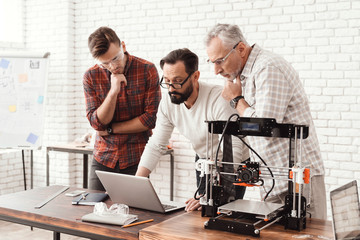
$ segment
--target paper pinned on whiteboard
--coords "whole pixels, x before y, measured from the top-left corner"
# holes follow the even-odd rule
[[[32,144],[35,144],[38,139],[38,136],[32,133],[30,133],[26,140],[28,142]]]
[[[9,65],[9,61],[5,59],[1,59],[0,62],[0,68],[7,69]]]
[[[42,104],[44,100],[44,96],[38,96],[38,98],[37,102],[40,104]]]
[[[10,113],[11,112],[13,112],[11,113],[16,112],[16,105],[10,105],[8,108]]]

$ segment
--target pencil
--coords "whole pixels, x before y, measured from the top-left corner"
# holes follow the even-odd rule
[[[137,225],[150,222],[154,221],[154,219],[148,219],[150,220],[146,220],[134,223],[122,226],[124,227],[122,228],[124,228]]]

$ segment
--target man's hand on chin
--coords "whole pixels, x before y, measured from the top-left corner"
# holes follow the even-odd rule
[[[239,76],[238,78],[237,76],[236,81],[230,80],[226,80],[224,86],[222,93],[222,97],[226,100],[229,101],[238,96],[242,95],[242,87],[241,82]]]

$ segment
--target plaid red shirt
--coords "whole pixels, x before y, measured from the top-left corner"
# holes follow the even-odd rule
[[[149,62],[126,53],[129,57],[125,69],[124,74],[127,80],[127,86],[122,88],[118,95],[118,99],[112,122],[120,122],[129,120],[138,117],[143,125],[151,129],[155,127],[157,109],[161,98],[161,93],[159,85],[159,78],[155,65]],[[94,159],[106,167],[114,168],[118,160],[120,169],[126,168],[138,164],[143,151],[152,131],[150,130],[141,133],[125,134],[116,134],[102,137],[97,134],[94,149]],[[110,89],[110,78],[111,74],[107,69],[103,69],[96,65],[87,70],[84,76],[83,83],[85,96],[87,117],[92,127],[96,130],[101,131],[106,130],[107,126],[100,123],[97,114],[97,109],[104,101]]]

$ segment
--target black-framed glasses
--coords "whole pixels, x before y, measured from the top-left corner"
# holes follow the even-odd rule
[[[223,64],[233,51],[237,47],[240,42],[238,42],[238,43],[234,45],[234,46],[225,57],[218,59],[212,62],[209,58],[207,61],[208,63],[212,63],[219,66]]]
[[[181,89],[182,87],[187,81],[194,72],[193,72],[188,75],[188,76],[183,82],[179,83],[174,83],[166,82],[164,81],[164,77],[161,78],[160,85],[162,87],[168,89],[170,88],[170,86],[174,88],[175,89]]]

